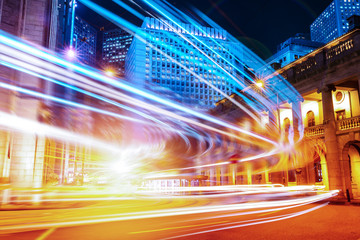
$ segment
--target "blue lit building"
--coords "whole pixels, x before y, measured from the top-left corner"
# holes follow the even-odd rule
[[[104,32],[103,36],[102,51],[102,60],[103,64],[102,64],[105,69],[109,69],[114,70],[117,75],[125,75],[125,61],[126,55],[132,42],[133,36],[125,31],[121,29],[114,29]]]
[[[277,63],[279,67],[283,67],[305,55],[322,46],[324,43],[316,42],[309,40],[306,34],[296,34],[296,36],[288,39],[279,45],[275,54],[265,61],[271,65]]]
[[[92,66],[96,66],[96,48],[97,30],[93,27],[89,25],[86,21],[77,16],[75,16],[74,28],[73,41],[74,47],[76,51],[76,55],[78,60],[83,63]]]
[[[242,77],[234,70],[235,59],[229,52],[234,53],[236,50],[238,57],[241,52],[240,46],[227,40],[227,32],[222,29],[218,29],[202,26],[197,27],[193,25],[185,23],[180,23],[181,28],[173,23],[152,18],[146,18],[139,29],[144,37],[142,40],[134,38],[127,55],[125,66],[125,72],[127,80],[151,90],[152,86],[156,85],[170,89],[176,94],[182,96],[182,103],[196,108],[207,109],[214,107],[216,102],[224,98],[219,92],[214,90],[209,84],[217,88],[224,93],[230,95],[234,90],[234,79],[240,80]],[[194,46],[178,35],[179,32],[196,44]],[[195,37],[203,42],[195,41]],[[205,55],[199,52],[202,51]]]
[[[311,36],[311,40],[319,42],[327,43],[344,34],[348,31],[349,27],[347,19],[353,15],[360,15],[360,0],[334,0],[320,15],[310,26]]]

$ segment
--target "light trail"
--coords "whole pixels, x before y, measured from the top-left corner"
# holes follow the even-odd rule
[[[240,128],[233,125],[210,116],[190,109],[153,95],[149,93],[113,79],[92,71],[79,65],[74,64],[61,59],[37,49],[31,48],[23,43],[14,40],[4,36],[5,35],[0,35],[0,43],[10,46],[25,52],[33,54],[38,57],[51,61],[56,64],[59,64],[74,70],[89,77],[112,85],[131,92],[154,101],[168,106],[178,110],[192,115],[199,118],[216,124],[248,135],[261,140],[272,144],[276,146],[278,144],[273,141],[249,131]],[[168,111],[161,109],[155,107],[133,98],[127,97],[129,103],[133,104],[135,103],[139,106],[143,107],[147,106],[153,110],[155,110],[159,113],[193,124],[206,128],[210,130],[224,134],[224,132],[212,127],[210,127],[172,113]],[[227,134],[226,135],[234,136],[235,135]]]
[[[169,169],[180,171],[226,165],[256,160],[272,156],[284,151],[284,146],[269,138],[201,112],[188,108],[150,92],[127,83],[124,79],[116,79],[107,77],[94,69],[64,60],[60,57],[39,48],[34,47],[19,39],[0,31],[1,63],[3,65],[32,75],[67,88],[87,95],[99,100],[131,112],[159,124],[158,125],[130,117],[125,116],[108,111],[44,94],[39,92],[5,83],[0,83],[0,87],[48,100],[118,118],[151,126],[156,129],[147,140],[151,141],[164,139],[169,131],[181,135],[182,133],[195,135],[204,146],[197,151],[202,151],[202,157],[206,157],[223,146],[217,147],[212,136],[208,132],[218,133],[228,138],[263,147],[254,154],[249,154],[245,157],[240,157],[234,161],[226,161],[204,164],[199,157],[193,167]],[[115,146],[98,140],[57,128],[0,112],[0,125],[26,133],[34,133],[76,143],[77,142],[119,153],[124,146]],[[241,86],[247,85],[239,81],[198,47],[197,43],[193,41],[184,34],[176,32],[183,39],[192,44],[198,55],[206,56],[207,62],[211,62],[220,68],[224,76],[229,76]],[[219,193],[221,197],[260,193],[269,193],[280,192],[276,189],[271,190],[259,188],[254,189],[250,187],[246,189],[236,188],[223,188],[221,191],[238,191],[234,193]],[[229,98],[227,94],[180,62],[177,61],[160,49],[150,45],[155,50],[198,78],[202,82]],[[138,29],[123,19],[114,16],[114,14],[87,0],[81,1],[102,14],[106,13],[107,17],[117,24],[122,23],[134,30]],[[129,218],[119,218],[123,220],[179,215],[184,213],[164,211],[166,212],[149,212],[142,216],[135,214]],[[257,94],[250,92],[252,98],[247,100],[262,99],[261,103],[267,107],[271,107],[271,94],[267,94],[268,99]],[[91,201],[97,199],[103,200],[107,198],[90,198],[80,199],[76,198],[62,199],[47,199],[39,200],[43,202],[68,201]],[[179,192],[208,191],[220,191],[214,187],[202,190],[190,189],[179,189]],[[220,54],[204,43],[191,33],[187,32],[192,37],[216,54]],[[204,213],[204,209],[187,209],[185,214]],[[186,136],[182,136],[187,147],[191,147],[190,141]],[[120,104],[111,99],[128,102],[131,107]],[[163,146],[155,145],[148,149],[164,150]],[[234,104],[244,110],[244,106],[231,99]],[[259,106],[255,102],[249,106],[255,109]],[[139,38],[146,37],[144,32],[139,32]],[[283,189],[282,194],[295,194]],[[268,150],[264,144],[271,144],[272,149]],[[128,5],[123,5],[127,10],[132,11]],[[141,111],[146,110],[151,111],[153,115]],[[234,143],[234,149],[242,143]],[[206,209],[215,212],[225,210]],[[74,224],[85,224],[85,222],[74,222]],[[222,159],[228,159],[225,152]],[[250,82],[254,82],[254,78],[249,78]],[[119,219],[111,217],[116,215],[108,215],[112,219]],[[249,116],[257,117],[250,112]],[[155,114],[162,115],[162,119]],[[203,133],[196,128],[203,129]],[[308,187],[303,191],[310,191]],[[88,223],[95,223],[95,219]],[[177,124],[179,120],[183,125]],[[127,94],[119,91],[124,90]],[[134,95],[141,99],[136,99]],[[223,205],[218,208],[223,209]],[[242,134],[247,136],[238,136]]]
[[[157,108],[157,111],[163,114],[166,114],[171,117],[181,120],[185,122],[191,123],[191,124],[199,126],[209,130],[217,132],[221,134],[227,135],[235,138],[236,139],[244,140],[242,139],[244,138],[238,138],[240,137],[233,134],[229,134],[229,133],[209,126],[201,123],[199,123],[190,119],[182,117],[178,115]],[[135,99],[130,99],[132,100],[128,102],[135,103],[143,107],[148,106],[149,108],[154,109],[154,106],[150,106],[143,103],[137,103],[140,102],[139,101]],[[264,153],[266,154],[260,154],[259,156],[255,156],[247,159],[248,160],[252,160],[260,158],[269,155],[269,152],[268,154]],[[228,164],[228,162],[224,162],[226,163],[222,163],[223,165]],[[208,167],[211,166],[215,166],[213,165],[207,165]],[[275,144],[275,143],[276,142],[272,143]],[[270,155],[272,154],[271,152]]]
[[[252,210],[253,209],[266,209],[270,211],[273,211],[280,207],[292,206],[296,205],[307,204],[324,200],[337,194],[337,191],[332,191],[320,195],[300,198],[298,199],[272,201],[262,202],[246,203],[226,205],[207,206],[197,207],[187,207],[168,209],[133,212],[101,215],[93,216],[93,220],[91,216],[77,217],[72,217],[62,218],[62,222],[42,223],[14,224],[9,226],[0,226],[0,231],[19,230],[42,229],[46,228],[75,226],[101,223],[117,221],[121,221],[143,219],[175,216],[206,213],[213,213],[227,211]],[[74,220],[80,218],[88,218],[84,220]],[[248,213],[244,212],[244,216]]]
[[[284,220],[302,215],[317,210],[329,204],[325,203],[315,207],[295,213],[282,215],[279,216],[266,218],[261,218],[253,220],[244,221],[226,224],[227,225],[237,224],[239,225],[224,227],[208,230],[192,233],[180,235],[178,235],[174,237],[163,238],[164,240],[167,239],[173,239],[177,238],[190,236],[208,233],[218,231],[226,230],[243,227],[262,224],[267,223],[283,220]],[[238,224],[238,223],[242,223],[243,224]]]
[[[0,59],[1,59],[0,64],[14,69],[43,79],[57,84],[62,86],[79,92],[92,97],[111,104],[118,107],[134,113],[138,115],[158,123],[166,126],[166,124],[148,115],[129,107],[88,91],[82,89],[74,86],[79,85],[90,90],[94,92],[99,92],[98,89],[104,89],[105,92],[107,88],[99,88],[99,84],[95,84],[93,88],[90,88],[85,85],[82,85],[77,82],[72,81],[68,78],[61,75],[57,75],[51,72],[39,67],[40,66],[48,65],[48,62],[39,62],[37,58],[27,56],[18,50],[15,56],[19,56],[22,61],[16,60],[12,57],[8,57],[1,54]],[[2,52],[10,55],[14,54],[14,49],[2,47]],[[61,81],[56,80],[50,77],[61,79]],[[52,65],[47,68],[49,69],[55,67]],[[66,84],[65,82],[69,82],[73,84],[73,85]],[[59,71],[65,72],[63,69],[57,69]],[[167,126],[167,129],[172,129],[171,127]],[[27,58],[27,63],[23,62]],[[135,121],[141,121],[131,118]],[[37,62],[37,66],[33,65]],[[147,122],[142,121],[143,124]],[[47,76],[42,75],[46,74]]]
[[[219,53],[205,43],[195,35],[191,33],[174,19],[178,19],[178,17],[174,17],[180,15],[193,25],[199,32],[203,32],[203,36],[207,35],[197,22],[193,18],[189,17],[185,14],[169,4],[165,1],[161,2],[161,6],[153,1],[145,1],[146,3],[170,21],[172,22],[184,32],[199,42],[204,46],[210,51],[217,55],[232,67],[243,74],[247,78],[254,83],[258,80],[247,75],[244,71],[233,64],[226,59]],[[206,58],[208,58],[212,63],[216,65],[226,73],[231,79],[235,77],[222,67],[205,53],[193,42],[183,34],[175,29],[165,21],[159,19],[172,30],[173,28],[173,32],[188,42],[199,52]],[[230,52],[225,47],[224,49],[229,55],[234,57],[245,68],[254,73],[254,70],[250,67],[244,64],[240,56],[236,56],[234,52]],[[230,35],[232,42],[238,44],[246,52],[252,52],[248,49],[236,39]],[[294,88],[285,81],[283,81],[282,86],[285,85],[285,87],[291,89],[297,99],[299,95]],[[220,91],[222,95],[246,112],[247,112],[241,105],[235,101],[225,94]],[[199,14],[198,14],[204,21],[209,23],[214,26],[215,29],[223,29],[212,22],[209,18],[205,18]],[[255,92],[252,92],[252,95],[254,95],[258,98],[259,102],[264,103],[269,101]],[[223,46],[213,38],[210,40],[214,42],[223,49]],[[265,65],[267,64],[257,57],[255,61]],[[275,104],[272,101],[272,104],[267,104],[267,109],[271,109],[271,106]],[[238,84],[242,86],[244,84],[235,79],[234,79]],[[241,92],[237,92],[243,99],[247,98],[241,94]],[[176,11],[177,14],[171,14],[170,10]],[[168,38],[174,38],[170,34],[166,34]],[[281,77],[282,76],[278,76],[279,80],[273,80],[278,83]],[[220,92],[216,87],[212,86],[216,91]],[[269,71],[268,75],[274,73]],[[152,48],[159,52],[159,49]],[[162,53],[164,56],[168,57],[166,54]],[[208,84],[209,85],[207,81],[201,80]],[[256,55],[252,54],[254,59]],[[254,102],[248,106],[254,105]],[[270,91],[270,88],[265,91]],[[168,5],[167,9],[165,5]],[[143,32],[142,35],[146,35]],[[169,59],[173,60],[171,57]],[[250,101],[245,101],[248,103]],[[185,70],[189,71],[188,69]],[[293,99],[294,97],[290,98]]]
[[[52,96],[40,93],[35,91],[20,87],[0,82],[0,87],[6,89],[29,95],[43,99],[49,100],[66,105],[67,106],[75,107],[88,110],[106,115],[118,118],[124,120],[146,124],[150,124],[148,123],[135,118],[133,118],[123,115],[118,114],[108,111],[82,104],[67,100]],[[0,63],[1,65],[1,60]]]
[[[110,143],[98,140],[89,136],[86,136],[66,130],[59,128],[40,123],[30,120],[12,115],[4,112],[0,112],[0,125],[6,127],[13,129],[26,133],[35,134],[42,136],[46,136],[71,142],[77,143],[81,143],[85,145],[103,149],[108,150],[112,152],[118,152],[123,151],[128,147],[126,146],[114,145]],[[145,152],[155,147],[143,145],[136,148],[139,150],[144,149]],[[160,148],[159,151],[163,149]]]
[[[49,192],[44,189],[38,189],[30,194],[17,194],[17,189],[13,195],[11,196],[15,198],[12,203],[28,203],[35,196],[41,199],[36,200],[37,203],[55,202],[77,202],[100,201],[131,200],[158,199],[188,199],[207,198],[211,199],[215,198],[243,196],[251,195],[258,200],[267,200],[268,196],[275,197],[287,197],[318,192],[321,188],[317,186],[312,186],[276,187],[273,185],[251,185],[247,186],[239,185],[233,186],[201,187],[179,187],[156,190],[138,190],[134,189],[130,191],[124,192],[119,191],[113,192],[104,191],[104,192],[67,193]],[[200,192],[204,192],[204,195],[187,195],[181,196],[175,194],[179,193],[185,193]],[[127,193],[138,194],[137,196],[119,197],[113,196],[116,195],[126,194]],[[26,198],[22,200],[20,200],[16,198]],[[165,193],[169,195],[158,195]],[[30,192],[26,190],[22,190],[28,193]],[[68,196],[70,198],[60,198]],[[268,194],[274,194],[272,195],[266,195]]]
[[[214,85],[208,81],[207,81],[201,76],[197,73],[193,71],[163,51],[147,41],[145,39],[149,36],[146,32],[134,29],[138,35],[134,35],[140,40],[150,47],[164,56],[168,59],[180,66],[185,70],[193,75],[202,82],[206,84],[212,88],[226,98],[245,112],[250,116],[256,121],[259,122],[258,117],[238,102],[234,100],[229,96]],[[118,24],[120,27],[124,27],[123,23],[127,21],[123,19],[119,20],[120,18],[109,11],[87,0],[82,0],[83,3],[94,10],[102,15],[105,15],[111,21]],[[183,35],[177,31],[173,31],[196,47],[196,50],[200,50],[203,55],[210,59],[207,55],[192,42]],[[168,49],[171,49],[171,51],[183,56],[183,53],[174,50],[171,46],[167,44]],[[217,63],[216,63],[220,69],[226,71],[227,75],[234,79],[238,82],[237,80]],[[169,34],[167,34],[169,38],[175,38]],[[259,102],[268,101],[264,99],[262,99],[264,100]],[[209,70],[210,68],[203,67]],[[213,50],[206,45],[209,49]],[[199,60],[194,62],[200,62]],[[127,24],[125,28],[127,28]],[[132,26],[131,24],[128,25]]]

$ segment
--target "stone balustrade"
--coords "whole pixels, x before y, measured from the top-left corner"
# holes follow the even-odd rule
[[[357,29],[352,32],[344,35],[307,55],[292,63],[278,70],[279,75],[280,74],[291,83],[296,83],[313,75],[320,72],[323,72],[331,67],[343,62],[347,58],[351,58],[356,55],[360,52],[360,30]]]
[[[346,130],[358,128],[360,127],[360,116],[358,116],[356,117],[350,118],[337,121],[337,129],[340,130]]]
[[[324,125],[320,125],[316,126],[305,128],[305,137],[309,137],[320,136],[324,134]]]

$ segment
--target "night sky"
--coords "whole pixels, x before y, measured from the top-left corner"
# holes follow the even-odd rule
[[[248,0],[169,0],[169,2],[181,9],[188,9],[190,5],[194,6],[200,10],[242,42],[261,57],[265,59],[271,56],[276,50],[277,45],[289,38],[297,33],[310,33],[310,25],[315,19],[333,0],[256,0],[252,1]],[[113,26],[90,13],[87,9],[81,5],[77,8],[79,14],[86,20],[97,27],[103,26],[107,29],[113,28]],[[98,0],[99,3],[126,18],[132,18],[131,15],[126,14],[123,9],[111,3],[111,0]],[[134,21],[137,25],[142,23]]]

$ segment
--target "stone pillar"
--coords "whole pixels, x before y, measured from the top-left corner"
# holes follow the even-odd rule
[[[294,142],[296,142],[300,139],[298,138],[303,135],[303,125],[301,111],[301,103],[300,101],[296,101],[292,103],[292,108],[293,126],[294,138]]]
[[[231,163],[229,166],[229,184],[232,185],[236,185],[237,169],[237,164],[235,163]]]
[[[246,163],[245,168],[246,168],[247,178],[247,183],[248,185],[252,185],[252,165],[250,163]]]
[[[269,112],[269,126],[271,130],[271,135],[275,134],[275,135],[279,134],[280,129],[279,122],[278,109],[271,109]]]
[[[222,172],[221,170],[221,166],[217,166],[215,167],[216,173],[216,186],[220,186],[221,184],[221,176]]]
[[[34,167],[36,163],[36,148],[37,150],[36,140],[34,135],[17,133],[13,135],[13,147],[11,163],[10,170],[10,182],[13,186],[18,187],[33,187],[33,181],[35,173],[35,169]]]
[[[357,76],[358,82],[358,90],[359,102],[360,100],[360,75]]]
[[[9,146],[9,143],[11,147],[10,135],[8,132],[4,131],[0,131],[0,183],[4,183],[8,181],[8,176],[9,166],[8,162],[10,158],[11,150]]]
[[[320,158],[320,162],[322,171],[322,180],[324,187],[325,185],[325,190],[329,190],[329,177],[327,165],[326,161],[326,157],[321,153],[319,154]]]
[[[323,115],[324,123],[325,127],[324,131],[326,150],[326,158],[328,174],[329,185],[329,189],[332,190],[338,189],[343,190],[341,171],[339,159],[339,153],[336,134],[336,124],[335,120],[333,103],[332,98],[332,92],[336,88],[333,86],[327,86],[321,90],[322,95]]]
[[[269,177],[269,169],[266,163],[265,164],[264,174],[265,180],[265,184],[271,184]]]

